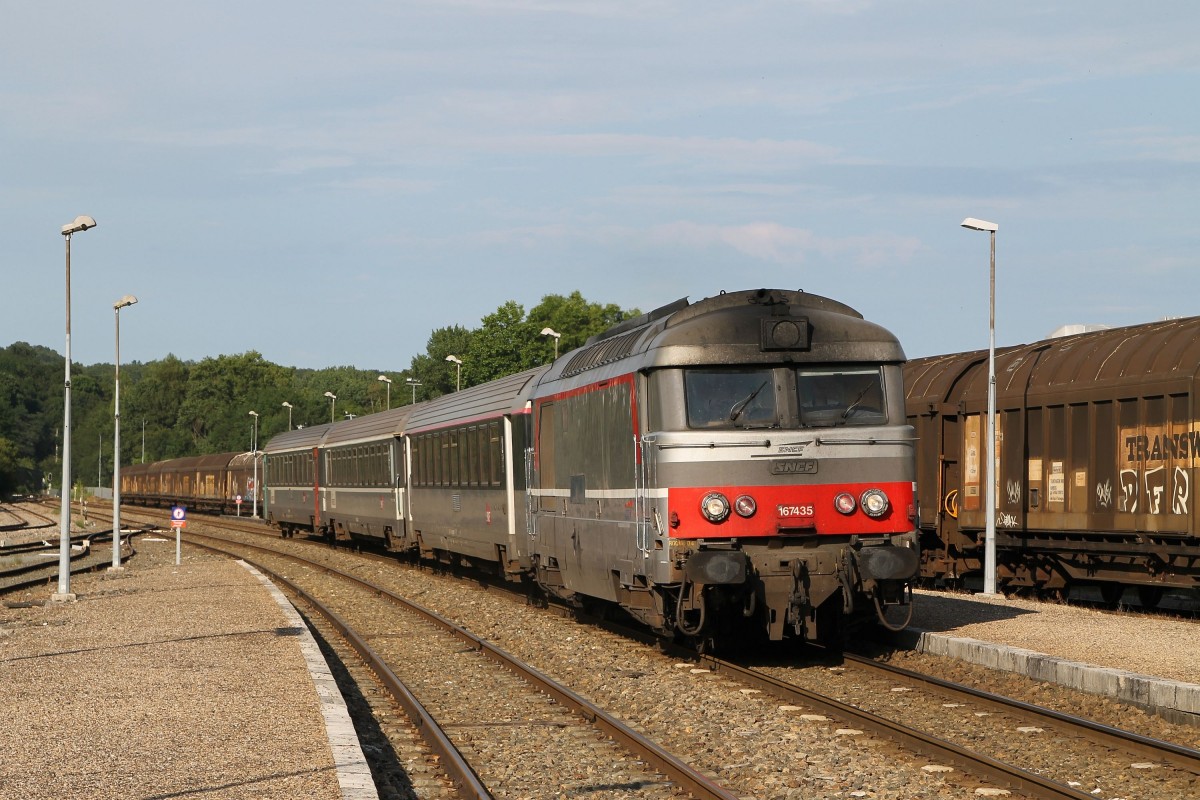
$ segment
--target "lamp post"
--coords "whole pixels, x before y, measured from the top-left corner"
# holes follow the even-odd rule
[[[252,409],[249,413],[253,418],[252,451],[252,457],[254,473],[252,492],[253,513],[251,518],[258,519],[257,507],[258,487],[257,431],[259,414]]]
[[[331,402],[331,423],[333,423],[334,419],[336,403],[337,396],[331,391],[326,391],[323,396],[330,398]]]
[[[377,380],[386,383],[387,387],[387,410],[390,410],[390,388],[392,383],[392,379],[380,373]]]
[[[282,402],[282,407],[288,408],[288,431],[292,430],[292,415],[293,405],[287,401]]]
[[[995,351],[995,251],[997,224],[973,218],[967,218],[960,225],[966,229],[989,232],[990,237],[989,320],[989,333],[986,456],[987,461],[985,501],[986,513],[985,536],[984,594],[992,595],[996,594],[996,466],[995,443],[996,402]]]
[[[58,601],[72,601],[76,599],[70,591],[70,542],[71,442],[71,251],[71,238],[74,233],[81,232],[96,226],[96,221],[90,216],[80,215],[72,222],[62,226],[61,233],[65,238],[66,254],[66,316],[63,447],[63,466],[61,492],[59,572],[57,590],[51,599]]]
[[[554,350],[555,354],[554,357],[557,361],[559,348],[559,341],[562,335],[549,327],[544,327],[540,333],[544,336],[550,336],[554,338]]]
[[[456,392],[461,389],[461,369],[462,361],[456,355],[447,355],[444,359],[448,362],[454,363],[456,366]]]
[[[114,458],[113,481],[113,551],[110,571],[121,571],[120,548],[121,529],[120,518],[120,416],[119,407],[120,393],[119,382],[120,348],[119,315],[121,309],[137,303],[137,298],[132,295],[125,295],[113,304],[115,324],[115,365],[114,388]]]
[[[406,384],[410,386],[412,390],[412,404],[416,405],[415,404],[415,392],[417,387],[423,385],[423,383],[414,378],[406,378]]]

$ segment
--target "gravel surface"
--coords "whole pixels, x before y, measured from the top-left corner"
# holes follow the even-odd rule
[[[1200,621],[1123,612],[1114,612],[1023,599],[917,591],[912,626],[933,632],[967,637],[1019,647],[1071,660],[1191,683],[1200,682]]]
[[[251,575],[231,561],[189,553],[182,566],[174,567],[174,542],[138,539],[138,556],[123,573],[77,576],[71,580],[77,603],[42,603],[54,589],[53,585],[4,600],[36,603],[30,607],[0,607],[0,683],[6,724],[0,726],[0,797],[23,799],[164,797],[245,798],[334,798],[341,797],[313,683],[276,604]]]

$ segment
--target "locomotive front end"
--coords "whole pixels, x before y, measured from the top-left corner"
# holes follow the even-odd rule
[[[748,634],[773,640],[795,637],[835,642],[859,619],[903,620],[906,608],[889,615],[889,608],[908,605],[908,588],[918,570],[913,429],[905,424],[901,347],[893,336],[840,303],[801,292],[757,291],[704,300],[672,318],[659,338],[656,369],[647,374],[647,428],[641,450],[650,483],[658,488],[654,527],[664,532],[668,548],[658,578],[667,615],[678,634],[704,641],[727,641]]]

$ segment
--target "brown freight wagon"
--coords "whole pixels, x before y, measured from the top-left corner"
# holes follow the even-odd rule
[[[262,491],[254,483],[254,454],[248,453],[219,453],[123,467],[121,475],[122,500],[126,503],[159,507],[167,507],[179,504],[201,511],[232,513],[237,512],[237,498],[241,496],[244,512],[251,513],[254,491]],[[262,452],[258,454],[257,474],[260,485],[263,479]]]
[[[996,470],[986,464],[987,350],[915,359],[905,367],[907,417],[918,433],[918,476],[923,578],[954,582],[983,569],[986,479],[996,476],[997,585],[1004,590],[1028,587],[1061,591],[1073,584],[1097,584],[1108,600],[1116,602],[1125,586],[1137,586],[1143,603],[1155,605],[1166,587],[1200,587],[1200,550],[1195,511],[1200,450],[1200,410],[1196,405],[1200,365],[1200,316],[1068,336],[999,350],[996,356]]]

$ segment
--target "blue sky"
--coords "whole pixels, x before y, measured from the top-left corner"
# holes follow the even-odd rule
[[[799,288],[845,301],[898,335],[911,357],[987,346],[988,235],[958,227],[968,215],[998,223],[997,344],[1036,341],[1064,323],[1131,324],[1196,313],[1200,286],[1200,145],[1200,5],[1193,2],[887,2],[870,0],[770,2],[527,0],[404,2],[56,2],[7,4],[0,39],[0,249],[6,300],[0,313],[0,347],[21,340],[63,351],[64,224],[87,213],[99,226],[72,239],[72,350],[75,361],[113,361],[112,302],[131,292],[141,303],[121,312],[121,360],[190,359],[254,350],[285,366],[402,370],[438,326],[469,326],[509,299],[531,308],[546,294],[580,290],[588,300],[648,310],[676,299],[758,287]]]

